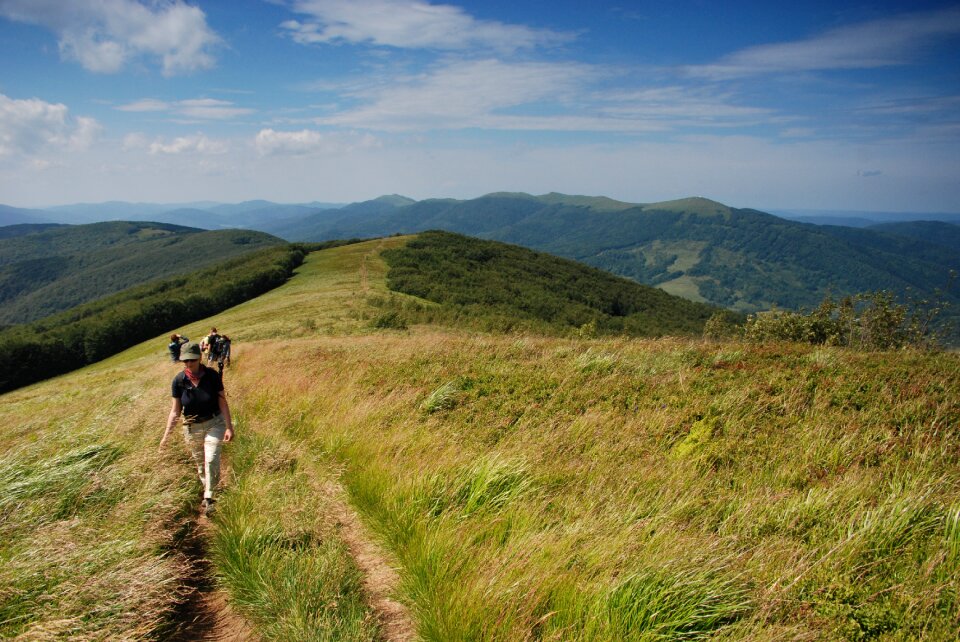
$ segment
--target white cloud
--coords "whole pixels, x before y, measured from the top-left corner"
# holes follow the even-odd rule
[[[809,39],[751,47],[722,58],[715,64],[687,67],[686,71],[693,76],[720,79],[760,74],[825,70],[874,68],[908,63],[924,47],[932,41],[960,34],[960,8],[950,8],[937,11],[915,13],[834,29]]]
[[[133,151],[145,149],[149,146],[149,139],[145,134],[138,132],[127,134],[123,139],[121,147],[123,151]]]
[[[424,48],[446,50],[461,50],[478,47],[500,51],[511,51],[558,44],[572,39],[572,35],[491,21],[477,20],[458,7],[446,4],[432,4],[418,0],[294,0],[292,10],[311,17],[306,21],[289,20],[281,25],[295,41],[302,44],[325,43],[364,43],[402,48]]]
[[[190,136],[178,137],[167,143],[160,139],[150,144],[149,149],[150,154],[190,154],[213,155],[225,154],[228,150],[228,146],[225,142],[212,140],[202,134]]]
[[[205,98],[168,102],[147,98],[116,107],[117,110],[127,112],[168,112],[173,115],[185,118],[212,120],[225,120],[253,113],[255,110],[235,106],[234,102]]]
[[[67,106],[59,103],[50,103],[37,99],[17,100],[0,94],[0,157],[17,155],[30,156],[54,148],[66,150],[85,150],[99,135],[101,128],[95,119],[85,117],[71,118]]]
[[[76,127],[70,136],[69,141],[69,147],[76,151],[81,151],[89,148],[92,144],[99,136],[103,129],[101,125],[94,119],[86,117],[78,117],[76,120]]]
[[[57,34],[61,55],[66,59],[75,60],[88,70],[99,73],[116,73],[132,60],[143,57],[159,60],[164,76],[213,67],[215,61],[210,51],[222,41],[208,26],[202,10],[178,0],[164,0],[145,3],[129,0],[0,0],[0,16],[16,21],[43,26]]]
[[[366,149],[379,146],[379,141],[370,134],[355,135],[343,134],[329,134],[307,129],[296,131],[278,131],[269,128],[259,131],[254,140],[254,147],[261,156],[280,155],[301,155],[317,153],[342,153],[351,151],[355,149]]]

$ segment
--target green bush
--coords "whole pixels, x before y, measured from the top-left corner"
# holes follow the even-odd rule
[[[864,350],[884,350],[908,347],[931,349],[939,345],[942,335],[936,330],[933,322],[943,309],[944,304],[914,303],[910,305],[900,303],[890,291],[878,291],[845,298],[838,302],[828,297],[811,313],[776,310],[749,316],[744,329],[745,338],[753,342],[789,341],[822,345],[843,346]]]

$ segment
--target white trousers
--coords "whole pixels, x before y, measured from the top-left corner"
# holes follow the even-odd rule
[[[197,467],[198,475],[204,487],[204,498],[213,498],[220,479],[220,461],[221,449],[226,427],[222,414],[205,422],[188,425],[184,425],[184,437],[188,448]]]

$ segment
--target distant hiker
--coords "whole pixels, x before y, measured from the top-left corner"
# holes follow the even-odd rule
[[[211,513],[215,502],[214,495],[220,478],[220,456],[222,443],[232,441],[234,433],[231,417],[221,378],[217,372],[201,364],[202,353],[198,344],[188,343],[182,347],[180,359],[185,365],[184,370],[175,376],[172,383],[172,404],[165,431],[158,448],[162,449],[182,412],[184,437],[196,465],[198,474],[204,486],[201,510],[205,515]]]
[[[201,340],[200,349],[207,354],[207,365],[212,365],[217,359],[216,347],[218,342],[219,336],[217,329],[213,326],[210,333]]]
[[[225,335],[219,335],[217,346],[217,364],[219,373],[222,379],[225,363],[228,367],[230,364],[230,351],[231,341],[229,337]]]
[[[175,362],[179,362],[181,349],[182,345],[190,341],[188,337],[175,333],[170,336],[170,342],[168,345],[171,361]]]

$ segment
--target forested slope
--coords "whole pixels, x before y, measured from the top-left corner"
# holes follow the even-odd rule
[[[242,230],[205,231],[194,228],[155,223],[113,222],[73,226],[62,226],[0,239],[0,324],[25,323],[148,281],[191,272],[224,260],[268,247],[284,244],[283,240],[261,232]]]

